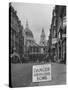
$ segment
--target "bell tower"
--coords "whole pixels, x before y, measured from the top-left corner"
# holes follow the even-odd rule
[[[46,38],[44,30],[44,28],[42,28],[42,30],[40,38],[40,46],[46,46]]]

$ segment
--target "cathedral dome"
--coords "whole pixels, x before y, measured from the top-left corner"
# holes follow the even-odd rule
[[[28,25],[28,21],[26,21],[26,28],[24,30],[26,37],[30,37],[33,38],[33,34],[31,30],[30,30]]]
[[[25,30],[25,35],[28,37],[32,37],[33,39],[33,34],[31,30],[29,28],[25,28],[24,32]]]

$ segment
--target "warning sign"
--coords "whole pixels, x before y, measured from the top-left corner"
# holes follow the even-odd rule
[[[51,64],[44,64],[42,65],[34,65],[32,71],[32,82],[37,82],[46,81],[50,81],[51,79]]]

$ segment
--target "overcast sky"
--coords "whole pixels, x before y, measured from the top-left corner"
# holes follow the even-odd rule
[[[40,42],[40,37],[42,29],[43,27],[45,32],[46,38],[47,40],[48,38],[49,33],[51,22],[52,17],[52,13],[54,6],[55,5],[48,5],[42,4],[38,4],[24,3],[18,3],[14,2],[16,3],[12,3],[12,5],[17,12],[17,14],[19,18],[20,19],[23,26],[25,28],[26,23],[26,19],[28,19],[29,27],[32,32],[33,32],[34,38],[38,44],[39,40]]]

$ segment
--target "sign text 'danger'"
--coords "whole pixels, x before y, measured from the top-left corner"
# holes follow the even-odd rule
[[[50,81],[51,79],[51,64],[44,64],[42,65],[34,65],[32,69],[32,82],[37,82],[46,81]]]

